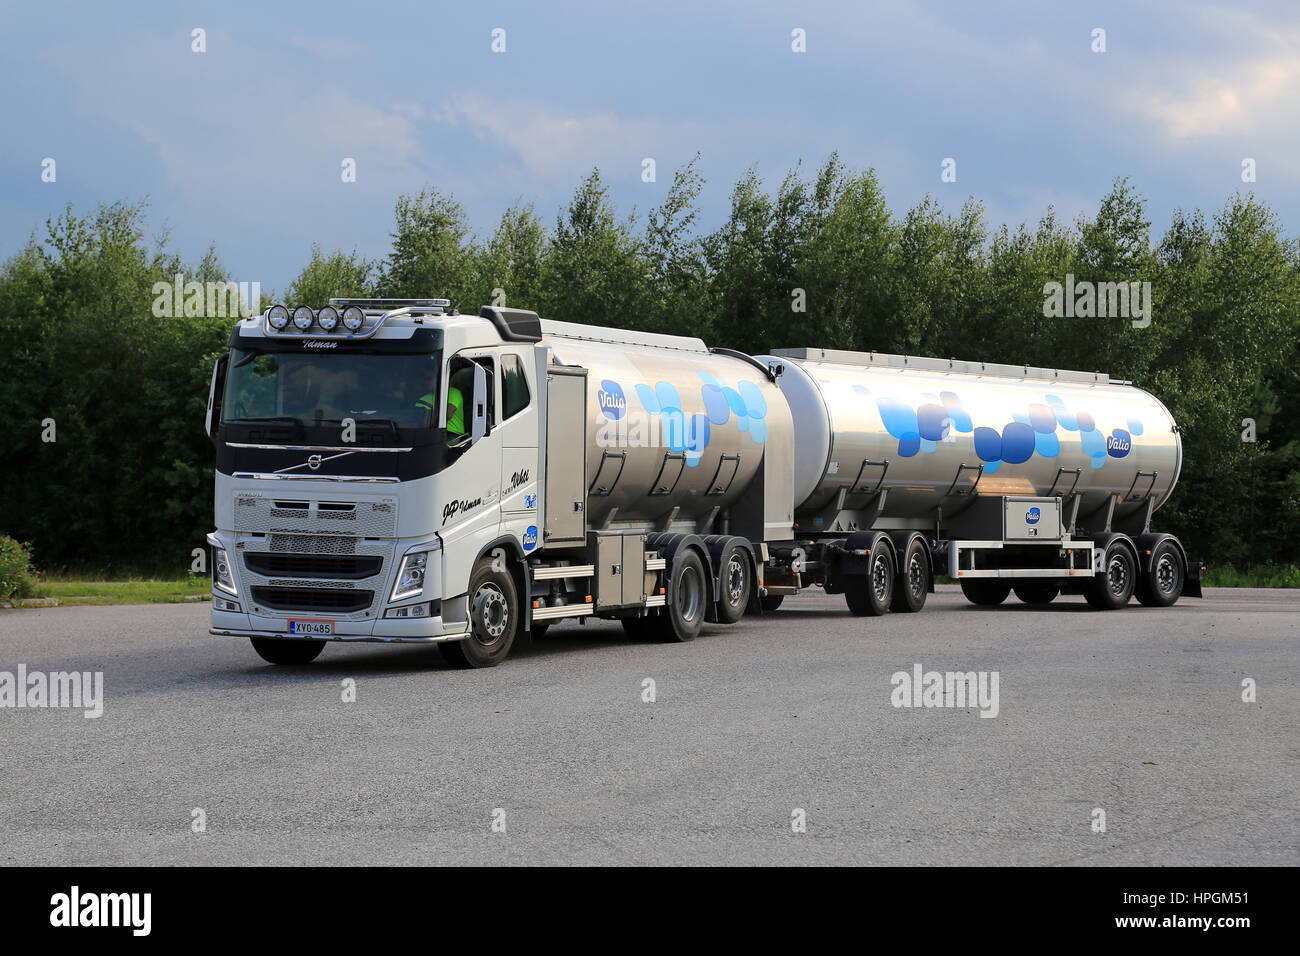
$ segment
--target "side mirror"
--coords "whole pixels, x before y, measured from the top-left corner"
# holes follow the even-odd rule
[[[215,430],[214,423],[220,422],[221,408],[221,400],[229,357],[228,353],[221,356],[214,365],[211,382],[205,422],[205,430],[210,438],[215,438]]]
[[[482,364],[474,363],[474,379],[472,403],[472,414],[470,434],[472,445],[487,434],[488,380],[486,372]]]

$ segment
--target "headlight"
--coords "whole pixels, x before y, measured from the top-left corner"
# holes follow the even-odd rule
[[[271,307],[268,311],[268,321],[271,327],[276,330],[282,330],[288,325],[290,318],[290,314],[286,307],[279,305]]]
[[[316,317],[316,320],[321,329],[327,332],[331,332],[337,327],[339,320],[339,314],[336,309],[331,306],[326,306],[319,310]]]
[[[221,548],[214,548],[212,574],[214,586],[234,596],[239,596],[234,581],[226,550]]]
[[[364,324],[365,314],[363,310],[357,306],[350,306],[343,311],[342,316],[342,322],[346,329],[353,332],[360,330]]]
[[[305,306],[301,306],[294,310],[293,317],[293,323],[299,330],[304,331],[310,328],[315,319],[315,315],[310,307]]]
[[[418,552],[409,554],[404,557],[400,567],[398,576],[390,600],[396,601],[411,597],[417,596],[423,592],[425,570],[427,565],[428,552]]]

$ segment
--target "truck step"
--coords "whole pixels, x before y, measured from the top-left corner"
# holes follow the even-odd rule
[[[584,565],[569,565],[536,567],[532,569],[532,579],[537,580],[543,580],[590,577],[594,574],[594,565],[588,564]]]
[[[536,622],[553,620],[563,618],[590,616],[594,610],[593,604],[572,604],[570,605],[562,605],[535,609],[532,613],[532,620]]]

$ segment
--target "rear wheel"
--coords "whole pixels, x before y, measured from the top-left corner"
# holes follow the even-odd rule
[[[996,606],[1004,602],[1011,590],[1011,586],[994,579],[962,579],[961,588],[964,595],[971,603],[981,606]]]
[[[720,563],[721,571],[721,590],[717,604],[717,616],[719,622],[727,624],[735,623],[742,618],[749,603],[752,587],[752,578],[749,559],[745,548],[736,542],[732,542],[723,551]]]
[[[1090,581],[1084,591],[1085,598],[1092,607],[1105,610],[1121,608],[1127,604],[1136,586],[1136,566],[1132,552],[1121,541],[1113,541],[1106,549],[1103,562],[1103,571]]]
[[[854,575],[847,580],[844,593],[848,607],[854,616],[879,616],[888,612],[894,593],[896,578],[890,548],[882,544],[874,549],[870,561],[868,574],[864,576]]]
[[[699,633],[703,622],[707,598],[707,587],[703,563],[698,553],[693,548],[678,552],[673,559],[670,573],[665,611],[657,620],[660,624],[660,635],[664,640],[682,642],[692,641]]]
[[[891,610],[904,613],[921,611],[926,601],[929,589],[929,566],[925,553],[925,544],[918,538],[914,538],[904,553],[901,572],[891,604]]]
[[[1059,585],[1048,581],[1031,581],[1021,583],[1014,586],[1014,592],[1019,600],[1023,603],[1031,605],[1047,605],[1056,598],[1060,592]]]
[[[495,666],[507,657],[513,644],[520,619],[517,595],[513,579],[506,571],[494,569],[493,561],[489,558],[480,561],[471,578],[468,598],[471,633],[461,641],[439,643],[439,650],[448,663],[460,668],[479,668]]]
[[[318,640],[306,640],[252,637],[250,640],[256,653],[266,661],[278,665],[304,665],[314,660],[322,651],[326,642]]]
[[[1134,592],[1140,603],[1146,606],[1167,607],[1173,605],[1180,597],[1183,589],[1186,573],[1182,558],[1178,548],[1170,541],[1166,540],[1159,543],[1152,553],[1150,566],[1147,572],[1139,576]]]
[[[768,594],[760,597],[760,606],[764,612],[774,612],[780,607],[784,599],[784,594]]]

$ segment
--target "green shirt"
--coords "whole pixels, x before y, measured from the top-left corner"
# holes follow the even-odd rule
[[[448,388],[448,403],[451,407],[448,415],[447,428],[448,433],[457,436],[465,434],[465,430],[463,410],[463,397],[460,390],[453,386]],[[421,399],[421,404],[427,400],[432,408],[433,395],[427,395]]]

